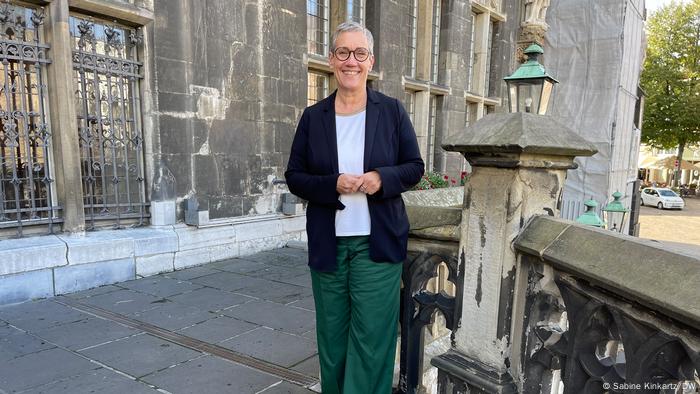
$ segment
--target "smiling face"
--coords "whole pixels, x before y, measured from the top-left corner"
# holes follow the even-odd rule
[[[374,63],[374,56],[370,55],[365,61],[361,62],[357,61],[353,52],[346,61],[340,61],[332,52],[329,56],[329,62],[338,84],[338,89],[350,93],[365,91],[368,74]],[[342,32],[336,39],[335,48],[345,47],[352,51],[358,48],[369,48],[368,42],[363,32],[358,31]]]

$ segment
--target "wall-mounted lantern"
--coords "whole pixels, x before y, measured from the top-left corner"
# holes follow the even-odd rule
[[[521,112],[525,112],[534,113],[542,115],[546,114],[552,95],[554,84],[559,82],[546,73],[544,66],[537,61],[538,56],[544,53],[543,48],[536,44],[532,44],[523,52],[529,59],[524,63],[511,75],[504,78],[508,86],[509,93],[510,113]]]

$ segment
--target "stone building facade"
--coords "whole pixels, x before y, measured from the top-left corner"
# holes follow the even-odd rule
[[[456,178],[467,166],[462,156],[441,150],[441,141],[490,112],[505,111],[506,90],[502,78],[516,69],[523,21],[540,26],[549,2],[484,0],[230,0],[222,1],[168,0],[9,0],[0,2],[1,111],[0,240],[0,303],[50,295],[227,258],[305,240],[303,206],[286,192],[283,175],[297,120],[306,106],[328,95],[334,88],[328,61],[330,33],[343,20],[352,19],[368,25],[375,37],[375,67],[370,76],[370,86],[402,100],[413,121],[428,171],[445,172]]]

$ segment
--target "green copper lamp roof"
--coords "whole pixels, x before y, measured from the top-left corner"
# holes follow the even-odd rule
[[[514,80],[542,78],[548,78],[558,83],[558,81],[549,75],[546,71],[543,65],[538,62],[537,57],[544,53],[542,47],[536,44],[532,44],[523,52],[529,59],[524,63],[511,75],[503,79],[507,81]]]

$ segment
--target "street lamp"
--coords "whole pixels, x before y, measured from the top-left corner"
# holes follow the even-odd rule
[[[584,204],[586,207],[586,211],[575,220],[578,224],[588,225],[601,228],[605,226],[605,222],[599,217],[595,210],[598,204],[595,200],[591,199],[584,202]]]
[[[536,44],[532,44],[523,52],[529,59],[524,63],[511,75],[504,78],[508,86],[509,93],[510,113],[521,112],[535,113],[542,115],[546,114],[552,94],[553,86],[559,82],[547,74],[543,66],[537,61],[538,56],[544,53],[543,48]]]
[[[623,194],[617,191],[612,194],[613,200],[609,203],[602,209],[605,213],[608,223],[612,223],[613,227],[609,229],[611,230],[621,232],[623,231],[624,222],[627,212],[629,212],[629,209],[625,207],[620,199],[623,197]],[[617,225],[617,219],[619,219],[619,228]]]

